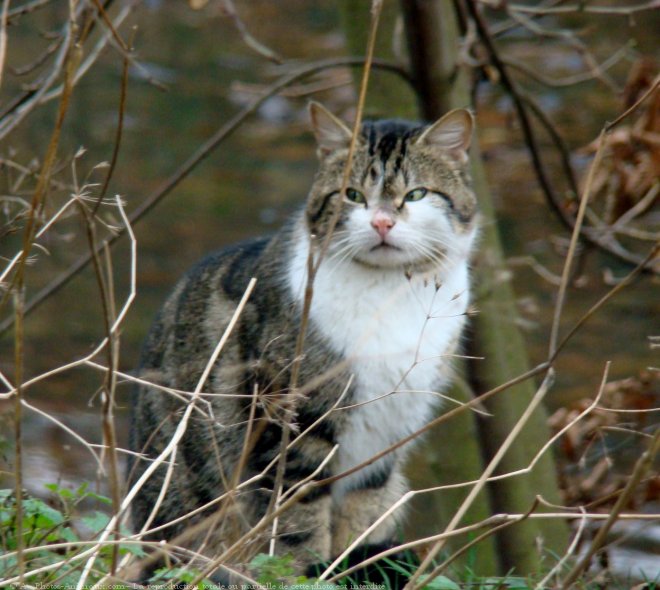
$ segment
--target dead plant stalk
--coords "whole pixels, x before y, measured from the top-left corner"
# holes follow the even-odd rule
[[[173,469],[173,462],[170,458],[177,448],[186,431],[193,408],[201,392],[216,361],[234,328],[256,284],[256,279],[252,277],[228,325],[208,361],[171,440],[155,461],[150,464],[127,494],[122,503],[119,513],[115,514],[100,535],[96,545],[93,549],[89,550],[91,554],[85,566],[77,586],[77,590],[82,590],[93,566],[97,553],[115,525],[120,515],[125,512],[137,493],[147,480],[162,463],[168,461],[168,471]]]
[[[328,248],[341,212],[341,198],[337,209],[330,221],[328,231],[318,252],[316,236],[310,236],[310,244],[307,262],[307,278],[300,324],[292,368],[285,410],[285,415],[292,411],[295,402],[307,328],[312,301],[315,276]],[[339,195],[344,195],[349,182],[353,157],[360,131],[368,84],[374,55],[375,43],[382,6],[382,0],[371,0],[371,21],[365,61],[353,129]],[[283,480],[286,467],[287,450],[290,440],[290,425],[287,419],[282,426],[282,436],[280,446],[280,456],[276,471],[271,499],[266,514],[270,513],[278,505],[283,487]],[[274,524],[270,549],[273,555],[275,547],[276,524]]]

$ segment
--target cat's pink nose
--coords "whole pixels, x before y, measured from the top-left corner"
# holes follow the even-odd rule
[[[371,221],[371,225],[378,233],[383,240],[395,224],[395,222],[389,214],[379,209],[374,215]]]

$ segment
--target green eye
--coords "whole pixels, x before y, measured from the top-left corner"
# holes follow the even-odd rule
[[[426,188],[418,188],[410,191],[406,194],[404,200],[410,202],[418,201],[425,197],[428,192]]]
[[[350,201],[354,203],[361,204],[366,204],[366,199],[364,194],[357,190],[352,188],[346,188],[346,198]]]

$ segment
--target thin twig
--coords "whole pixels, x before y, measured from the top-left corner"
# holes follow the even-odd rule
[[[432,580],[444,572],[449,565],[459,557],[463,555],[473,547],[477,546],[482,541],[504,529],[528,519],[531,514],[535,511],[539,504],[538,496],[528,511],[521,519],[506,521],[481,534],[464,545],[457,551],[448,557],[431,571],[425,579]]]
[[[538,38],[543,38],[558,39],[572,48],[581,56],[589,69],[592,77],[599,80],[613,92],[620,92],[620,89],[599,65],[596,59],[589,50],[586,44],[582,41],[571,31],[563,30],[548,29],[537,23],[532,19],[518,12],[509,10],[508,13],[525,28]]]
[[[14,347],[15,383],[14,416],[15,456],[14,469],[15,473],[16,531],[18,579],[20,585],[22,584],[25,565],[22,551],[24,546],[23,527],[22,486],[23,481],[22,464],[22,413],[24,350],[24,331],[23,324],[24,316],[25,270],[29,254],[34,243],[37,221],[43,207],[50,176],[54,166],[64,119],[68,110],[69,100],[72,90],[71,75],[77,61],[75,49],[67,52],[65,88],[58,110],[55,125],[47,149],[43,164],[31,203],[27,221],[23,233],[22,248],[15,273],[5,295],[0,303],[0,309],[9,295],[13,293],[15,322]]]
[[[136,239],[130,224],[127,231],[129,236],[131,253],[130,276],[130,291],[124,303],[122,308],[113,324],[112,331],[117,330],[123,321],[131,306],[136,296],[136,261],[137,257],[136,248]],[[76,367],[87,364],[103,350],[107,344],[107,337],[105,337],[87,356],[64,365],[59,366],[45,373],[26,381],[22,385],[23,389],[33,385],[38,382]],[[126,224],[130,223],[126,215],[120,198],[116,196],[116,202],[123,222]],[[17,394],[16,385],[15,387],[2,395],[2,397],[8,398]]]
[[[120,149],[124,125],[124,121],[128,83],[129,65],[129,58],[126,56],[123,61],[122,73],[120,85],[120,93],[118,109],[118,118],[112,155],[106,176],[97,201],[92,211],[92,217],[95,216],[105,196],[116,166]],[[126,49],[129,54],[132,50],[132,38],[130,44]]]
[[[0,117],[0,138],[4,137],[14,129],[34,108],[39,102],[44,95],[60,76],[62,70],[66,70],[67,64],[70,63],[69,56],[73,46],[74,34],[72,30],[75,24],[71,18],[65,29],[64,41],[56,56],[54,65],[41,81],[37,81],[37,90],[30,90],[13,104]]]
[[[115,25],[108,16],[106,11],[104,7],[99,0],[92,0],[102,20],[110,32],[112,36],[115,41],[122,49],[127,55],[130,51],[129,47],[123,39],[119,34],[117,30]]]
[[[224,14],[231,19],[242,38],[244,43],[258,54],[270,61],[279,64],[283,63],[282,58],[275,52],[260,42],[250,33],[242,19],[238,15],[232,0],[222,0]]]
[[[535,68],[520,60],[511,57],[501,58],[506,65],[519,71],[536,81],[546,86],[553,87],[566,87],[575,85],[584,82],[599,79],[599,73],[605,72],[621,61],[630,51],[630,46],[627,44],[620,48],[611,56],[600,64],[595,65],[596,73],[592,68],[590,71],[582,72],[560,78],[551,78],[544,75]]]
[[[100,535],[96,546],[90,552],[90,556],[81,575],[77,585],[77,590],[82,590],[96,558],[97,554],[121,515],[129,507],[137,493],[158,467],[169,458],[177,448],[187,429],[190,417],[196,401],[216,363],[217,359],[238,321],[256,284],[256,279],[252,278],[249,283],[231,319],[211,355],[198,381],[194,391],[171,439],[155,461],[148,466],[129,491],[122,502],[120,511],[114,514]],[[173,462],[169,462],[168,469],[173,468]]]
[[[61,46],[64,40],[63,37],[58,37],[55,41],[48,46],[38,57],[31,62],[21,67],[9,67],[12,74],[18,77],[28,75],[43,65]]]
[[[23,313],[24,290],[22,277],[20,278],[14,288],[15,329],[14,346],[14,377],[16,385],[16,394],[14,400],[14,473],[15,483],[14,494],[16,510],[15,519],[15,530],[17,554],[18,582],[19,586],[22,584],[25,565],[23,554],[24,543],[23,534],[23,493],[22,489],[23,474],[22,421],[22,410],[21,403],[23,395],[22,388],[24,357],[23,346],[24,342]]]
[[[622,493],[611,510],[605,523],[600,527],[587,552],[563,580],[562,588],[569,589],[589,566],[592,558],[600,550],[606,539],[608,533],[619,517],[620,513],[629,501],[646,473],[652,466],[656,455],[660,448],[660,428],[655,434],[648,448],[637,461],[634,468]]]
[[[554,512],[550,513],[539,513],[527,514],[519,513],[501,514],[490,517],[478,523],[464,526],[449,533],[444,532],[428,537],[407,542],[385,550],[356,565],[327,578],[327,582],[334,582],[370,564],[374,563],[399,552],[427,545],[432,542],[445,542],[451,538],[471,533],[485,527],[497,525],[503,522],[511,522],[516,523],[524,519],[535,520],[554,520],[558,519],[571,520],[579,520],[586,519],[596,521],[606,520],[610,515],[601,513],[567,512]],[[646,521],[654,521],[658,519],[658,514],[627,513],[618,515],[620,520]],[[325,579],[322,575],[320,579]]]
[[[94,449],[95,446],[87,441],[79,434],[74,430],[50,414],[31,404],[22,398],[21,402],[24,408],[34,412],[40,416],[52,422],[57,426],[66,432],[75,439],[91,453],[99,470],[103,471],[103,464],[100,458]]]
[[[646,3],[638,4],[625,7],[620,6],[590,5],[585,3],[581,3],[573,5],[550,7],[537,7],[529,5],[512,4],[508,4],[509,9],[522,13],[538,15],[549,15],[573,13],[586,13],[621,16],[630,16],[642,12],[654,10],[660,8],[660,0],[652,0]],[[485,0],[480,1],[487,3]]]
[[[78,83],[92,68],[108,45],[114,48],[119,52],[123,59],[128,59],[131,65],[141,71],[144,69],[141,63],[135,59],[133,55],[130,51],[126,51],[120,46],[113,42],[113,36],[112,32],[109,28],[101,37],[93,48],[88,53],[86,58],[77,69],[75,76],[75,82]],[[116,29],[127,19],[140,0],[127,0],[121,11],[114,17],[113,27]],[[39,104],[44,104],[58,97],[62,91],[62,87],[56,87],[44,94],[40,100]],[[166,87],[148,75],[144,78],[159,90],[164,91]],[[97,21],[91,20],[92,23]]]
[[[66,90],[63,94],[58,110],[53,133],[49,142],[43,164],[37,182],[32,199],[29,213],[23,234],[22,249],[18,256],[16,264],[16,270],[4,297],[0,301],[1,310],[14,285],[19,286],[23,279],[24,270],[37,232],[38,220],[42,212],[51,175],[55,164],[60,137],[65,117],[68,111],[70,98],[73,90],[73,84],[72,75],[80,55],[75,47],[71,46],[67,53],[65,86]]]
[[[637,101],[615,119],[613,121],[606,124],[604,129],[607,133],[616,126],[641,106],[641,104],[654,94],[660,85],[660,75],[658,75],[647,91],[642,94]],[[660,6],[660,0],[658,0],[658,6]]]
[[[84,220],[89,249],[93,256],[93,266],[102,308],[103,323],[107,342],[106,348],[107,362],[110,369],[105,375],[102,393],[102,408],[101,412],[103,435],[103,440],[108,452],[111,496],[113,513],[117,513],[120,508],[120,480],[116,449],[117,444],[113,417],[114,395],[116,383],[117,355],[118,347],[117,332],[111,329],[115,321],[112,289],[109,285],[112,277],[110,269],[106,276],[103,271],[99,253],[97,248],[96,225],[92,214],[83,202],[79,200],[79,209]],[[118,551],[115,545],[112,550],[111,563],[111,575],[115,574],[117,565]],[[119,539],[119,527],[117,523],[114,533],[115,539]]]
[[[660,244],[657,244],[639,264],[625,278],[620,281],[608,292],[602,297],[577,321],[558,345],[556,346],[552,360],[556,359],[559,353],[566,345],[572,337],[591,316],[615,295],[621,290],[629,285],[643,273],[646,268],[653,262],[657,262],[658,255],[660,254]]]
[[[541,581],[535,586],[534,590],[545,590],[549,581],[556,573],[560,572],[568,560],[573,556],[577,549],[582,538],[582,535],[588,521],[586,518],[582,518],[579,523],[578,528],[566,552]],[[580,511],[584,512],[583,507]]]
[[[0,14],[0,90],[2,87],[3,75],[6,57],[7,37],[8,12],[9,10],[10,0],[3,0],[1,13]]]
[[[559,325],[569,281],[571,270],[586,209],[591,194],[591,190],[595,173],[599,166],[602,156],[605,143],[605,132],[603,129],[598,141],[598,148],[594,159],[591,165],[588,176],[586,185],[581,198],[563,271],[554,312],[550,335],[548,357],[554,357],[558,339]]]
[[[609,518],[609,514],[601,513],[567,512],[552,512],[550,513],[535,513],[528,516],[524,514],[510,514],[496,515],[474,524],[456,530],[449,535],[443,533],[400,545],[374,556],[368,563],[376,561],[405,549],[421,546],[440,538],[449,536],[453,537],[472,532],[487,526],[497,525],[502,522],[516,522],[526,517],[532,520],[562,519],[571,520],[605,521]],[[198,559],[211,563],[209,558],[184,547],[147,541],[137,541],[131,537],[127,537],[118,542],[122,544],[138,544],[156,549],[169,548]],[[26,554],[41,551],[45,549],[62,549],[96,545],[97,541],[79,541],[49,544],[46,546],[25,548]],[[618,520],[650,522],[658,519],[658,514],[632,513],[619,513]],[[60,564],[51,564],[26,572],[28,577],[55,570]],[[332,577],[332,581],[340,578],[363,566],[360,564],[351,569]],[[0,554],[0,562],[16,556],[16,551]],[[0,579],[0,584],[8,585],[17,583],[16,577]],[[70,561],[74,562],[83,559],[90,551],[73,556]],[[224,563],[214,563],[213,570],[219,566],[224,569],[228,569]],[[105,544],[109,545],[117,541],[106,540]]]
[[[474,485],[461,505],[455,513],[444,531],[451,532],[456,528],[486,484],[487,480],[496,469],[504,455],[515,441],[519,434],[542,401],[554,381],[554,370],[549,368],[542,383],[518,420],[482,473],[476,485]],[[435,557],[445,544],[446,540],[441,539],[431,548],[418,568],[408,581],[405,587],[410,590],[417,590],[422,587],[424,583],[418,583],[421,575],[431,564]]]
[[[574,221],[561,205],[546,171],[535,134],[528,115],[523,97],[514,80],[509,74],[507,67],[498,52],[488,26],[479,11],[476,0],[466,0],[466,5],[489,56],[491,62],[497,71],[502,85],[512,99],[517,114],[538,182],[550,206],[558,215],[560,219],[569,229],[573,229]],[[582,231],[582,237],[614,256],[630,264],[638,264],[639,257],[611,243],[611,240],[600,239],[596,234]],[[573,186],[572,176],[568,175],[569,183]]]
[[[534,98],[524,91],[519,90],[521,98],[529,108],[536,119],[545,129],[553,142],[558,152],[561,163],[569,188],[574,199],[580,194],[579,185],[571,160],[569,148],[555,125],[547,113],[537,102]],[[553,208],[557,214],[561,217],[563,222],[567,227],[572,229],[573,222],[569,214],[559,201],[553,203]],[[556,193],[552,193],[549,197],[556,197]]]
[[[34,0],[31,2],[29,2],[17,7],[10,10],[8,16],[10,21],[15,18],[35,11],[53,1],[54,0]]]

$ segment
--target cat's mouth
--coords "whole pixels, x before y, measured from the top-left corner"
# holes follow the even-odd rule
[[[395,245],[387,241],[382,241],[365,248],[355,256],[354,260],[359,263],[374,268],[399,268],[405,264],[415,263],[410,259],[410,255],[405,247]]]
[[[395,250],[399,251],[402,249],[398,247],[384,241],[374,246],[369,250],[372,252],[382,250]]]

